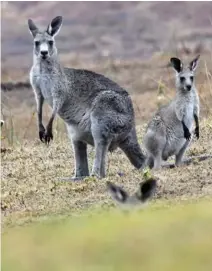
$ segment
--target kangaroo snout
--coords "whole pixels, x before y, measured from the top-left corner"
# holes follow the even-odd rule
[[[190,91],[191,89],[191,85],[187,85],[186,88],[187,91]]]
[[[41,51],[40,53],[43,59],[46,59],[48,55],[48,51]]]

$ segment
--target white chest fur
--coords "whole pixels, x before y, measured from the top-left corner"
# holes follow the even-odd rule
[[[188,127],[189,131],[192,127],[194,117],[193,116],[194,109],[194,105],[191,101],[190,103],[186,104],[184,113],[185,112],[184,116],[184,120],[183,118],[185,125]]]
[[[30,79],[32,83],[35,88],[40,90],[44,98],[51,107],[52,105],[52,91],[54,82],[49,74],[45,74],[41,73],[40,72],[39,68],[35,66],[36,67],[33,67],[31,72],[30,75]]]

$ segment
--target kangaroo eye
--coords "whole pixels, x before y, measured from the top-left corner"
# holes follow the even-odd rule
[[[185,77],[180,77],[180,81],[183,82],[185,81]]]
[[[192,77],[191,75],[190,80],[193,81],[193,76]]]
[[[53,41],[48,41],[49,45],[52,46],[53,45]]]
[[[40,42],[39,41],[35,41],[35,45],[37,48],[40,44]]]

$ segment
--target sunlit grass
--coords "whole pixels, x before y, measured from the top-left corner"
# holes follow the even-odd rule
[[[79,217],[47,218],[30,226],[17,227],[8,229],[2,236],[2,270],[13,270],[19,271],[50,270],[123,270],[184,270],[188,271],[203,270],[211,270],[212,260],[211,254],[212,248],[212,201],[200,201],[199,203],[171,206],[167,207],[162,202],[153,204],[146,209],[138,212],[122,213],[117,210],[113,211],[104,211],[99,214],[88,212]]]

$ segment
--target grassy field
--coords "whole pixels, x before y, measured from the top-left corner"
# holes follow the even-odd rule
[[[126,270],[157,270],[170,271],[184,270],[188,271],[211,270],[212,260],[211,256],[212,244],[212,232],[211,228],[212,218],[212,204],[211,200],[202,200],[197,203],[187,204],[179,204],[175,205],[160,201],[139,212],[121,213],[118,211],[102,211],[84,212],[84,214],[75,218],[71,212],[67,216],[53,217],[44,217],[31,225],[7,229],[2,237],[2,270],[7,271],[13,270],[20,271],[31,271],[38,270],[53,271],[88,270],[92,271],[97,270],[101,271]]]
[[[139,269],[156,270],[210,270],[212,262],[210,252],[212,248],[211,238],[212,234],[211,226],[212,214],[211,202],[212,190],[212,159],[201,162],[194,161],[191,165],[172,169],[164,169],[152,173],[159,179],[157,193],[146,210],[124,214],[118,210],[114,211],[112,201],[106,190],[106,181],[111,181],[123,186],[130,192],[135,191],[142,180],[142,172],[134,169],[122,152],[118,150],[108,156],[107,178],[100,180],[89,178],[82,182],[69,182],[59,181],[60,177],[72,176],[74,172],[74,158],[70,142],[67,137],[64,125],[59,118],[54,123],[54,140],[48,147],[38,140],[33,94],[31,90],[17,90],[10,93],[3,93],[3,108],[6,113],[6,125],[2,128],[1,157],[1,192],[2,236],[2,270],[15,270],[20,271],[47,270],[135,270]],[[212,154],[212,118],[210,105],[212,97],[211,70],[211,63],[204,57],[198,77],[198,87],[201,104],[200,139],[194,139],[187,155]],[[147,121],[160,104],[167,102],[172,97],[174,92],[172,76],[159,80],[162,71],[158,71],[155,82],[156,90],[148,91],[139,93],[139,80],[134,82],[136,91],[130,90],[136,111],[137,131],[141,145]],[[128,65],[110,63],[100,68],[108,75],[122,85],[131,84],[130,80],[127,84],[127,70],[131,71],[132,79],[137,77],[143,66],[133,64]],[[89,165],[92,165],[94,153],[92,148],[89,148]],[[50,111],[45,107],[44,122],[46,123]],[[147,65],[153,67],[155,60]],[[166,57],[164,64],[168,61]]]
[[[31,90],[18,90],[3,94],[3,109],[6,114],[6,123],[2,129],[1,156],[1,192],[2,236],[2,270],[32,271],[37,270],[128,270],[142,269],[153,270],[210,270],[212,262],[210,252],[212,248],[211,238],[212,232],[211,228],[212,212],[211,204],[212,188],[212,159],[201,162],[193,161],[192,165],[171,169],[164,169],[152,173],[159,179],[157,192],[147,209],[139,212],[123,213],[113,209],[113,202],[106,190],[106,181],[111,181],[126,188],[130,192],[135,191],[142,180],[142,172],[135,170],[123,153],[119,149],[108,156],[107,178],[100,180],[89,178],[82,182],[69,182],[59,181],[60,177],[72,176],[74,172],[74,158],[70,142],[67,137],[64,125],[58,117],[54,125],[54,140],[48,147],[38,140],[33,94]],[[155,81],[156,90],[143,92],[144,87],[139,94],[139,79],[134,81],[135,91],[130,89],[136,113],[138,139],[141,144],[147,121],[160,104],[165,103],[173,96],[174,88],[173,75],[159,81],[163,73],[158,70]],[[198,87],[201,105],[200,137],[198,141],[194,139],[186,155],[212,154],[212,118],[210,105],[212,97],[211,64],[204,55],[198,76]],[[131,84],[145,65],[124,64],[112,62],[94,70],[101,71],[111,78],[123,85]],[[89,164],[91,168],[94,155],[93,149],[89,147]],[[49,115],[49,110],[46,106],[44,117],[45,124]],[[153,59],[146,68],[153,67],[157,59]],[[153,86],[147,84],[148,80],[144,83],[149,90]],[[127,77],[132,76],[131,81],[127,82]],[[163,63],[167,63],[167,56]]]
[[[48,147],[38,140],[32,141],[25,141],[12,147],[1,153],[2,178],[1,187],[2,196],[1,203],[2,213],[4,225],[15,225],[24,223],[32,219],[43,215],[60,214],[68,212],[75,213],[91,207],[102,207],[110,205],[111,201],[106,192],[105,182],[108,180],[123,185],[132,192],[142,179],[142,172],[134,169],[122,151],[118,150],[108,155],[108,161],[107,178],[100,180],[93,178],[89,178],[83,182],[65,182],[58,179],[64,177],[72,176],[74,172],[74,160],[70,142],[64,134],[58,134],[55,128],[55,139]],[[174,201],[190,200],[212,195],[212,160],[210,159],[203,162],[195,162],[189,166],[166,170],[162,169],[154,173],[159,179],[159,185],[156,198],[168,199]],[[201,122],[201,136],[198,141],[194,141],[189,150],[188,155],[212,154],[212,119],[208,119]],[[140,144],[146,126],[138,126],[137,128]],[[92,148],[89,148],[89,163],[91,168],[94,153]]]
[[[161,270],[184,270],[188,271],[211,270],[212,262],[211,254],[212,248],[212,158],[201,162],[194,160],[192,164],[172,169],[162,169],[153,173],[158,179],[158,186],[155,196],[146,208],[139,211],[123,212],[116,208],[106,188],[106,181],[111,181],[125,188],[131,193],[135,191],[142,180],[142,171],[135,170],[121,150],[108,154],[107,175],[105,179],[88,178],[82,182],[67,182],[59,180],[60,177],[68,177],[74,175],[74,158],[70,142],[67,137],[64,123],[57,117],[53,128],[54,140],[48,147],[39,141],[38,136],[35,101],[32,89],[21,88],[6,92],[1,91],[1,112],[5,122],[1,132],[1,209],[2,231],[2,271],[17,271],[52,270],[70,271]],[[201,54],[200,61],[196,74],[196,84],[200,98],[200,140],[194,139],[186,155],[197,155],[212,154],[212,78],[211,25],[210,17],[212,5],[208,3],[180,3],[168,2],[164,4],[153,2],[102,2],[97,3],[43,2],[32,3],[22,2],[5,2],[2,6],[2,63],[1,80],[5,83],[29,80],[29,70],[32,63],[32,42],[26,23],[28,18],[32,18],[41,25],[47,25],[46,10],[51,10],[51,17],[62,13],[65,20],[57,41],[61,62],[68,67],[88,69],[103,74],[118,83],[130,93],[135,109],[138,137],[141,144],[146,125],[159,106],[170,101],[175,94],[174,73],[169,64],[170,57],[177,56],[185,62],[191,61],[197,54]],[[49,108],[44,106],[44,125],[48,121],[50,114]],[[94,156],[93,148],[89,147],[89,165],[91,169]]]

